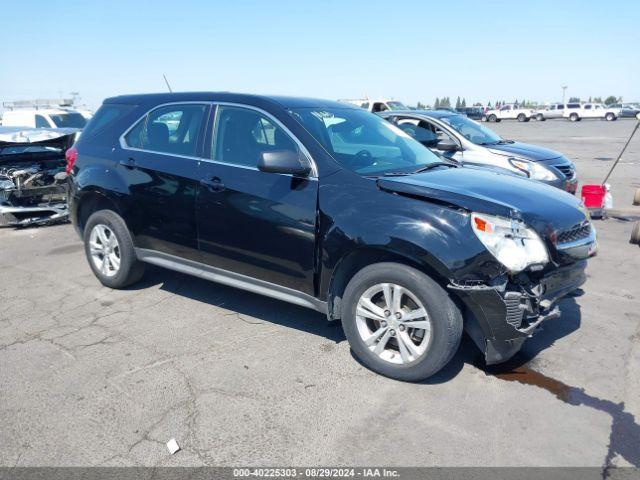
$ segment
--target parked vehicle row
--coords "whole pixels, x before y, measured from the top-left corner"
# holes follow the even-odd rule
[[[380,115],[398,126],[405,132],[425,146],[461,164],[490,167],[543,182],[575,194],[578,182],[574,164],[560,153],[549,149],[512,140],[504,139],[486,127],[460,114],[440,110],[432,111],[407,110],[405,111],[384,112]]]
[[[438,138],[439,129],[459,143],[461,156],[520,155],[507,149],[528,151],[527,147],[502,141],[459,114],[408,117],[410,111],[402,110],[393,123],[353,105],[321,100],[220,93],[179,93],[123,96],[107,99],[67,155],[70,195],[70,217],[84,241],[87,260],[98,280],[110,288],[123,288],[138,281],[149,263],[276,298],[323,312],[330,320],[340,320],[354,354],[371,370],[402,380],[420,380],[435,374],[454,356],[464,327],[490,363],[503,362],[516,353],[542,322],[560,316],[557,301],[583,284],[587,259],[596,252],[596,232],[577,197],[503,168],[493,169],[451,160],[452,148],[430,150],[425,131]],[[541,159],[529,163],[553,169]],[[492,139],[485,146],[479,137]]]

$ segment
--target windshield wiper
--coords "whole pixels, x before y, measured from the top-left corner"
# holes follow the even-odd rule
[[[429,164],[428,164],[412,172],[411,173],[411,174],[415,174],[430,170],[430,169],[441,166],[445,166],[453,168],[458,168],[459,166],[458,164],[449,162],[434,162]]]

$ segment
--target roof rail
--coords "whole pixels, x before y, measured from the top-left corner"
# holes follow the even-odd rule
[[[24,100],[3,102],[2,106],[6,109],[12,110],[22,108],[33,108],[37,109],[42,108],[67,107],[72,107],[75,101],[71,98],[61,98],[59,99],[46,99]]]

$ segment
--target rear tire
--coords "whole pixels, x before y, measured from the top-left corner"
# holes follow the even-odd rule
[[[614,114],[612,113],[607,113],[605,116],[605,120],[608,121],[614,121],[616,118]]]
[[[570,114],[569,119],[571,122],[575,122],[579,120],[579,116],[575,113],[571,113],[573,114]]]
[[[456,352],[459,345],[463,326],[462,314],[447,292],[435,281],[423,273],[406,265],[395,263],[377,263],[364,268],[350,280],[343,297],[342,322],[344,331],[353,352],[364,365],[376,372],[388,377],[405,381],[416,381],[423,380],[435,374],[447,364]],[[372,311],[363,307],[367,305],[372,305]]]
[[[640,205],[640,188],[636,189],[634,196],[633,205]]]
[[[630,242],[630,243],[638,245],[640,245],[640,221],[636,221],[634,224],[631,235]]]
[[[497,120],[497,118],[495,114],[492,114],[488,116],[487,119],[488,122],[496,122]]]
[[[128,286],[140,280],[144,273],[144,264],[137,259],[132,239],[124,220],[112,210],[100,210],[93,213],[86,222],[83,235],[84,239],[85,253],[90,266],[94,274],[103,285],[115,289],[120,289]]]
[[[546,120],[546,119],[543,114],[537,114],[536,119],[536,120],[541,122]]]

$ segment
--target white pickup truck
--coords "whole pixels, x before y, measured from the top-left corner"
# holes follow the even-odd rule
[[[397,100],[384,98],[372,99],[364,98],[362,99],[345,99],[337,100],[340,102],[353,104],[371,112],[376,113],[391,110],[410,110],[403,103]]]
[[[604,119],[608,121],[612,121],[617,120],[620,116],[621,112],[621,108],[610,108],[600,103],[586,103],[579,106],[579,108],[569,109],[565,109],[563,116],[573,122],[579,121],[585,118]]]
[[[526,108],[521,108],[514,104],[506,104],[497,109],[488,110],[483,118],[483,120],[490,122],[500,122],[501,120],[512,119],[516,119],[521,122],[529,122],[534,113],[534,110]]]

